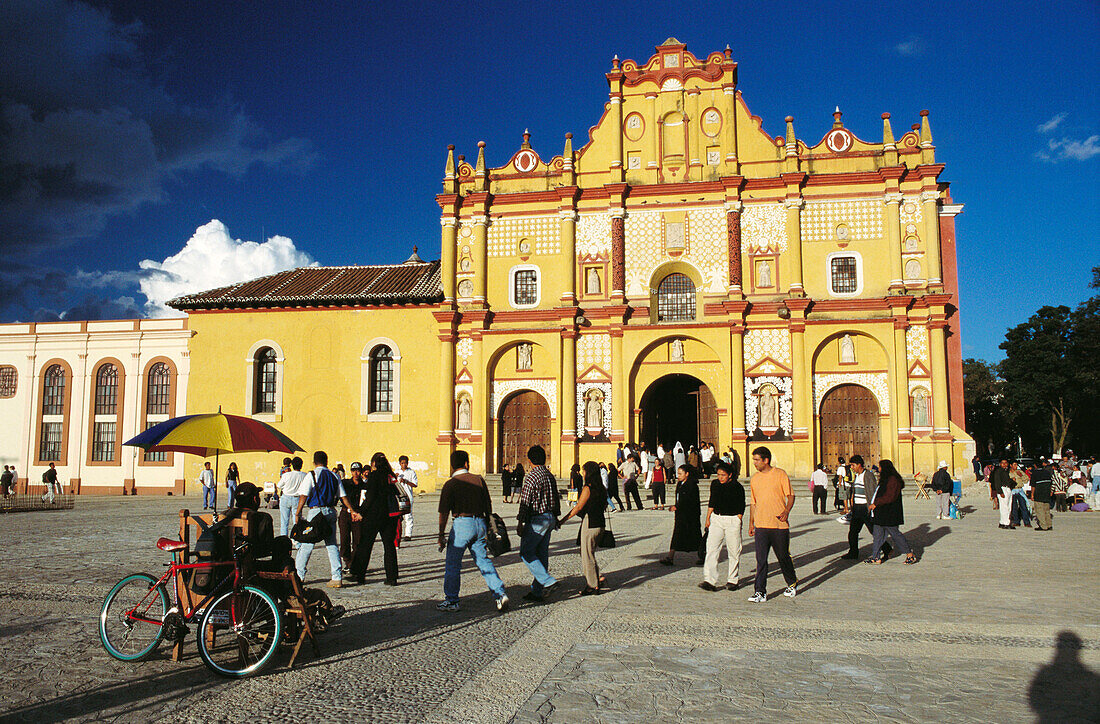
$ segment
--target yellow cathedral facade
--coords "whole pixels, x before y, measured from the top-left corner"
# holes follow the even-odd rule
[[[392,265],[302,268],[172,300],[190,318],[188,412],[217,409],[267,420],[309,449],[326,449],[332,461],[366,460],[376,450],[409,456],[429,489],[446,478],[449,452],[466,448],[476,471],[496,472],[540,443],[558,474],[588,459],[613,461],[618,442],[711,444],[746,456],[764,444],[793,476],[808,476],[816,462],[859,453],[870,460],[892,458],[903,473],[932,472],[943,458],[957,477],[965,476],[974,445],[964,431],[954,220],[959,212],[936,160],[927,111],[912,126],[895,131],[884,113],[881,139],[862,140],[845,128],[839,108],[817,142],[800,139],[789,116],[782,136],[769,136],[744,102],[729,49],[699,59],[671,37],[645,62],[615,59],[606,74],[609,97],[583,144],[566,134],[562,153],[546,159],[531,146],[529,134],[502,167],[487,167],[483,142],[472,163],[449,148],[443,175],[440,259]],[[245,479],[270,479],[281,455],[238,455]],[[188,461],[187,480],[197,478],[198,460]]]

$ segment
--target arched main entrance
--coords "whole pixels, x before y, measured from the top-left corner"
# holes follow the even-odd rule
[[[879,434],[879,405],[873,393],[865,387],[854,384],[844,384],[829,390],[822,400],[820,410],[820,461],[833,467],[841,455],[847,460],[854,454],[861,454],[868,467],[882,458]]]
[[[642,396],[640,406],[641,412],[639,438],[651,450],[655,450],[658,442],[668,448],[680,441],[686,448],[704,440],[717,445],[718,433],[717,409],[714,398],[708,387],[696,377],[685,374],[671,374],[660,378],[651,384]]]
[[[504,465],[527,464],[527,450],[534,445],[540,445],[546,450],[548,466],[551,458],[551,415],[549,406],[545,399],[536,392],[529,390],[521,390],[510,396],[502,403],[498,418],[498,441],[497,472],[502,471]]]

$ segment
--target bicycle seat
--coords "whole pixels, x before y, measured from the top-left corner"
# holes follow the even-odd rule
[[[185,542],[162,537],[158,540],[156,545],[158,549],[168,552],[175,552],[186,549],[187,545]]]

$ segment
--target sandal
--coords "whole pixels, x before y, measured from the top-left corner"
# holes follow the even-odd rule
[[[862,562],[874,565],[880,565],[884,562],[882,559],[868,558]]]
[[[908,554],[904,562],[904,563],[908,565],[917,564],[918,560],[916,556],[912,554]]]

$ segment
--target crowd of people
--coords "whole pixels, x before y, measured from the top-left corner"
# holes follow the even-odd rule
[[[1042,457],[1030,465],[1003,456],[995,465],[991,463],[984,468],[974,464],[980,480],[988,480],[991,500],[999,515],[998,527],[1002,529],[1015,529],[1021,526],[1040,531],[1052,530],[1052,511],[1058,512],[1100,510],[1100,459],[1079,459],[1070,452],[1059,459]]]

